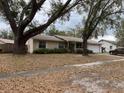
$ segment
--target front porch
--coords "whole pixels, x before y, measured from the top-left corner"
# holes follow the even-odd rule
[[[78,42],[67,42],[67,46],[66,47],[69,51],[73,53],[77,51],[77,49],[81,49],[82,47],[82,43]]]

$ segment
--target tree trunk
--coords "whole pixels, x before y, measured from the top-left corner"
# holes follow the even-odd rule
[[[15,54],[26,54],[27,52],[27,48],[26,44],[25,46],[26,42],[23,38],[16,37],[14,41],[14,45],[13,52]]]
[[[83,37],[83,41],[82,46],[83,51],[82,54],[84,56],[88,56],[87,45],[87,39],[84,35]]]

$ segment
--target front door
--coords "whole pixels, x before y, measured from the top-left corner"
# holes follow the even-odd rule
[[[75,48],[75,43],[71,42],[69,44],[69,48],[71,52],[74,52]]]

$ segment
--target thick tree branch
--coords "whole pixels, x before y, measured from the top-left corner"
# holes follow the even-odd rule
[[[98,14],[98,11],[100,11],[100,10],[98,10],[100,8],[100,5],[101,5],[102,1],[100,0],[95,5],[92,5],[92,7],[90,7],[89,14],[85,24],[85,27],[84,27],[85,29],[90,29],[91,27],[94,23],[95,22],[95,19],[97,17]],[[89,34],[89,31],[86,31],[84,30],[83,34]],[[91,2],[91,4],[94,4]],[[93,8],[92,7],[93,7]]]
[[[28,3],[29,4],[25,6],[22,11],[20,15],[20,22],[23,20],[25,12],[30,8],[32,2],[31,1]]]
[[[114,5],[116,1],[111,2],[109,5],[108,3],[104,9],[105,12],[106,10]]]
[[[102,10],[106,9],[107,5],[109,4],[111,0],[108,0],[104,6]]]
[[[72,6],[68,7],[68,5],[70,4],[71,0],[69,0],[63,6],[61,9],[51,16],[48,21],[44,24],[38,27],[36,27],[27,31],[24,33],[24,36],[28,39],[31,38],[32,36],[34,36],[43,32],[52,23],[57,19],[65,14],[66,13],[71,9],[77,5],[77,2],[72,5]],[[80,1],[80,0],[77,0]],[[68,7],[68,8],[67,7]],[[67,9],[66,9],[67,8]]]
[[[31,9],[31,11],[29,15],[22,21],[21,20],[21,25],[20,23],[19,28],[22,30],[20,30],[22,33],[27,26],[32,20],[36,14],[37,10],[38,12],[39,7],[41,7],[41,5],[47,0],[42,0],[37,4],[36,0],[31,0],[31,6],[32,4]]]
[[[94,2],[91,0],[91,2],[89,12],[85,25],[86,28],[88,25],[88,23],[92,15],[93,11]]]
[[[11,14],[11,11],[9,7],[8,0],[1,0],[3,9],[6,16],[9,22],[12,29],[15,35],[17,32],[17,26],[16,22]]]
[[[111,16],[111,15],[124,13],[124,11],[120,10],[117,11],[108,13],[107,12],[104,16],[105,19],[107,16]]]

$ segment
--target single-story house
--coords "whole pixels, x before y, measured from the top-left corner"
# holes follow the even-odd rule
[[[0,52],[12,52],[13,50],[13,48],[14,40],[6,39],[0,38]]]
[[[117,42],[115,41],[105,40],[103,39],[98,42],[101,44],[101,51],[102,53],[106,52],[110,52],[108,51],[113,50],[117,48]]]
[[[29,53],[33,53],[33,51],[39,48],[45,48],[52,49],[60,47],[57,45],[63,43],[63,40],[57,38],[53,36],[39,35],[36,36],[32,37],[34,38],[29,39],[27,43],[28,47],[28,51]],[[61,48],[61,45],[60,46]]]
[[[33,51],[39,48],[46,48],[50,49],[59,48],[66,48],[72,51],[76,51],[77,49],[81,49],[82,45],[82,39],[80,38],[65,36],[61,36],[57,35],[53,36],[43,35],[44,34],[35,36],[29,40],[28,40],[27,44],[28,48],[28,52],[31,53],[33,53]],[[99,53],[101,48],[101,44],[100,44],[97,42],[93,40],[88,40],[88,49],[91,50],[96,53]]]

